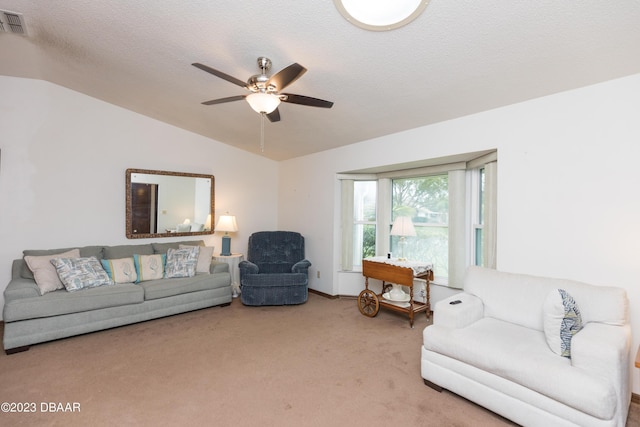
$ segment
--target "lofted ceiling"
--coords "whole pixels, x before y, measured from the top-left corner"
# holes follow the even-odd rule
[[[0,32],[0,75],[42,79],[233,146],[277,160],[293,158],[640,72],[640,0],[549,0],[527,1],[499,0],[432,0],[422,15],[408,25],[394,31],[372,32],[354,26],[341,16],[331,0],[303,1],[277,0],[108,0],[0,0],[0,9],[22,14],[29,34],[22,36]],[[205,64],[244,81],[258,71],[256,59],[264,55],[273,61],[273,73],[296,61],[308,69],[307,73],[285,91],[333,101],[331,110],[290,104],[280,104],[281,122],[265,124],[265,151],[260,153],[260,116],[244,101],[206,106],[201,101],[246,94],[244,89],[191,66],[194,61]]]

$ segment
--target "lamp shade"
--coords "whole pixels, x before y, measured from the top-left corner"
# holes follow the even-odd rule
[[[248,94],[245,98],[253,110],[259,113],[264,113],[268,114],[272,112],[277,108],[280,103],[280,98],[276,95],[260,92]]]
[[[235,216],[231,215],[221,215],[216,226],[216,231],[233,232],[239,231],[238,229]]]
[[[397,236],[416,236],[416,232],[413,224],[410,217],[406,216],[400,216],[396,217],[391,230],[390,235]]]

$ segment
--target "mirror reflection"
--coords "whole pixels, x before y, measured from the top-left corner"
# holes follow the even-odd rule
[[[208,175],[138,169],[127,169],[126,176],[126,234],[128,238],[168,237],[175,236],[213,234],[211,220],[214,210],[214,176]]]

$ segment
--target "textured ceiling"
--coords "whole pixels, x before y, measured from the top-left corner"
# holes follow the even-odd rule
[[[29,34],[25,37],[0,32],[0,74],[45,80],[254,153],[260,153],[260,118],[245,101],[209,106],[200,105],[205,100],[245,94],[244,89],[189,65],[198,61],[243,80],[258,72],[256,57],[268,56],[275,72],[296,61],[309,71],[285,90],[289,92],[334,101],[332,110],[281,103],[281,122],[265,124],[265,156],[277,160],[288,159],[623,76],[640,73],[640,0],[550,0],[528,1],[496,0],[432,0],[422,15],[406,27],[388,32],[371,32],[353,26],[340,15],[331,0],[305,1],[275,0],[108,0],[0,0],[0,9],[23,13]]]

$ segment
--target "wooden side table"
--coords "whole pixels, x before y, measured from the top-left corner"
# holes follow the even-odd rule
[[[233,294],[233,298],[239,297],[240,291],[240,281],[239,264],[244,258],[243,254],[239,253],[233,253],[229,256],[215,255],[214,254],[213,259],[220,262],[226,262],[229,266],[229,270],[231,274],[231,282]]]

